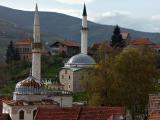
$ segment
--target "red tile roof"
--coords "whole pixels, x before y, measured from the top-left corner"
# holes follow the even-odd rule
[[[133,45],[137,45],[135,46],[140,45],[154,45],[154,43],[147,38],[138,38],[132,41],[131,42],[130,44]]]
[[[79,47],[80,45],[80,43],[71,41],[66,41],[62,43],[67,46],[72,46]]]
[[[160,120],[160,113],[158,112],[153,112],[155,113],[151,113],[149,116],[149,120]]]
[[[80,43],[71,41],[58,41],[54,43],[51,45],[51,47],[57,44],[58,43],[60,43],[64,45],[64,46],[73,47],[80,47]]]
[[[160,44],[157,44],[152,47],[157,49],[160,48]]]
[[[82,107],[84,108],[77,107],[74,107],[70,108],[39,108],[36,116],[35,120],[116,120],[117,116],[119,118],[121,116],[125,116],[125,109],[121,107]]]
[[[32,43],[32,39],[28,38],[29,39],[24,39],[16,42],[16,45],[31,45]]]

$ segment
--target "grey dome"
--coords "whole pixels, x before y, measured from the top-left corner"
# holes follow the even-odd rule
[[[16,84],[15,93],[20,94],[40,94],[44,92],[43,85],[43,84],[34,78],[35,77],[30,76],[24,80],[21,81]]]
[[[92,65],[96,64],[93,58],[87,55],[88,54],[83,54],[81,53],[79,54],[78,54],[70,58],[68,62],[67,62],[65,66],[72,65]]]

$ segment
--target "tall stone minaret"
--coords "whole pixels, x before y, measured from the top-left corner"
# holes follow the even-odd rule
[[[41,50],[42,46],[40,38],[40,25],[39,21],[38,8],[37,3],[36,6],[34,19],[33,34],[34,42],[33,40],[32,49],[32,76],[38,80],[41,81]]]
[[[86,7],[84,3],[83,15],[82,22],[81,38],[81,53],[86,54],[87,54],[88,42],[88,29],[87,20],[87,16]]]

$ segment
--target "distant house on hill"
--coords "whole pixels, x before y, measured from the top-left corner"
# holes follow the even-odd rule
[[[160,53],[160,44],[157,44],[152,47],[158,52],[156,53]]]
[[[122,35],[122,39],[125,41],[125,45],[128,45],[131,39],[131,37],[129,33],[127,32],[122,32],[121,35]]]
[[[32,44],[33,40],[31,38],[28,38],[20,40],[15,43],[16,52],[20,55],[20,60],[25,61],[31,61],[32,59]],[[48,55],[48,50],[44,47],[46,46],[42,46],[42,55],[46,55],[44,56]]]
[[[129,43],[129,46],[137,47],[141,46],[145,46],[152,47],[156,44],[154,43],[149,39],[147,38],[138,38],[133,40]]]
[[[20,60],[27,61],[31,61],[32,57],[32,51],[31,47],[32,43],[32,39],[28,38],[26,39],[20,40],[16,42],[15,46],[16,48],[16,52],[19,53],[20,57]]]
[[[79,53],[80,49],[80,43],[76,42],[68,41],[58,41],[56,42],[51,45],[50,46],[50,51],[51,55],[56,55],[61,54],[65,55],[69,57],[74,55],[78,53]]]
[[[107,57],[108,55],[108,53],[112,50],[112,46],[111,48],[110,44],[105,42],[106,43],[94,43],[90,48],[88,54],[92,56],[92,57],[96,59],[97,58],[98,50],[98,48],[99,50],[101,46],[104,46],[105,48],[105,53]]]

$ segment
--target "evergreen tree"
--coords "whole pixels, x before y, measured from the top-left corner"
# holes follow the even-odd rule
[[[7,49],[6,56],[6,63],[10,63],[14,61],[16,61],[20,59],[19,53],[17,53],[13,43],[11,40],[10,43]]]
[[[124,47],[124,40],[123,40],[119,26],[117,25],[114,30],[113,33],[112,37],[111,38],[112,42],[111,40],[111,46],[114,48],[120,48]]]

